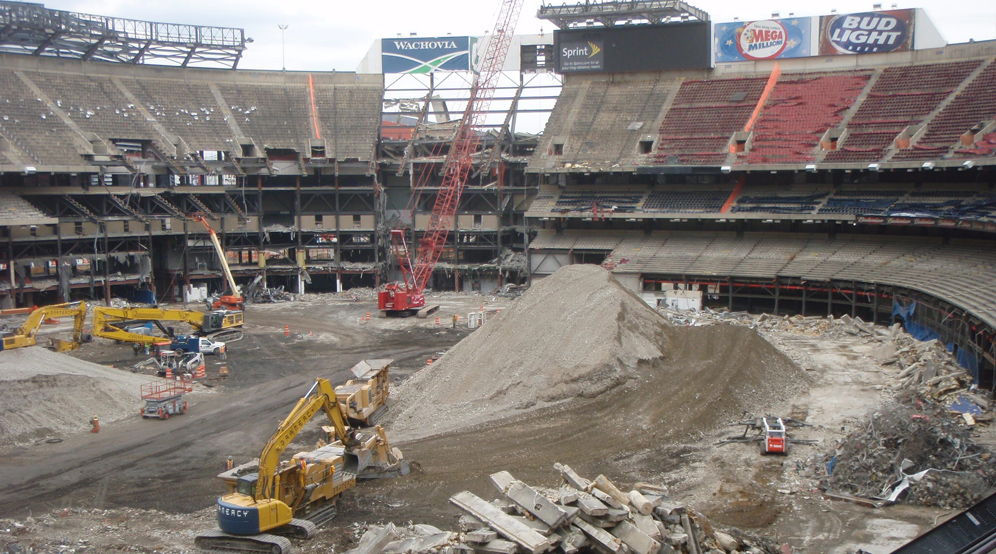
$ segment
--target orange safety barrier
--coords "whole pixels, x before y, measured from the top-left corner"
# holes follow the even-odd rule
[[[739,179],[737,184],[724,204],[721,209],[721,213],[727,213],[734,203],[738,197],[745,185],[745,176],[741,175]]]
[[[320,139],[321,137],[320,129],[317,116],[317,110],[314,93],[313,75],[309,74],[308,80],[310,97],[312,116],[314,128],[315,136]]]
[[[745,125],[743,130],[746,132],[750,130],[763,107],[775,86],[780,75],[780,67],[776,61],[766,85],[751,116]]]

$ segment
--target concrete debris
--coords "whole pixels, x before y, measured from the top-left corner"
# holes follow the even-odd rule
[[[659,312],[674,325],[685,326],[703,326],[723,323],[746,326],[765,331],[792,331],[799,334],[828,339],[837,339],[849,336],[859,336],[884,341],[873,357],[884,366],[896,365],[897,369],[895,388],[916,390],[922,395],[938,401],[942,401],[967,390],[973,382],[973,377],[960,366],[954,357],[940,340],[921,341],[906,333],[898,323],[887,329],[867,323],[858,318],[845,315],[838,318],[831,317],[775,316],[768,314],[755,315],[739,312],[690,311],[661,308]]]
[[[603,554],[703,554],[714,552],[774,553],[778,551],[775,544],[764,539],[748,538],[736,529],[726,533],[715,531],[705,517],[661,495],[651,500],[638,491],[621,489],[602,474],[591,481],[579,476],[566,465],[555,464],[565,482],[557,488],[547,489],[526,485],[504,470],[489,477],[504,497],[489,502],[467,491],[459,492],[449,500],[466,513],[459,520],[460,532],[447,532],[425,526],[409,524],[407,530],[392,527],[399,535],[393,542],[384,543],[385,528],[371,526],[360,543],[364,550],[355,549],[348,554],[457,554],[471,551],[483,554],[511,554],[553,552],[568,554],[595,552]],[[593,516],[571,505],[584,498],[595,499],[588,492],[575,488],[571,483],[586,484],[590,491],[604,492],[594,486],[612,488],[629,501],[636,494],[644,498],[639,504],[651,504],[650,515],[639,514],[636,509],[606,509],[602,516]],[[663,487],[641,484],[642,489],[660,491]],[[511,509],[522,515],[510,515],[497,506]],[[370,549],[369,544],[383,544],[380,550]],[[578,513],[582,516],[575,519],[570,515]]]
[[[397,538],[397,533],[393,524],[388,523],[386,526],[379,528],[375,532],[364,534],[357,547],[347,552],[347,554],[373,554],[381,552],[385,552],[385,547]]]
[[[916,390],[920,394],[937,401],[941,401],[968,388],[973,380],[972,376],[959,366],[951,354],[939,340],[919,341],[897,328],[893,338],[896,349],[895,359],[900,371],[895,377],[897,388]]]
[[[860,427],[849,434],[831,451],[814,459],[814,472],[822,478],[821,487],[830,492],[844,495],[940,507],[946,509],[964,509],[978,502],[996,482],[996,468],[991,450],[972,442],[970,429],[961,417],[952,417],[946,408],[910,393],[906,398],[881,408]]]
[[[285,291],[283,285],[276,287],[266,287],[252,288],[244,294],[246,302],[251,304],[289,302],[296,300],[296,295]]]

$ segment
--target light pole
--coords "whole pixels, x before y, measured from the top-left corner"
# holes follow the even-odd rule
[[[285,31],[289,26],[286,24],[278,24],[278,27],[281,31],[282,53],[282,68],[285,72],[286,68],[285,45]]]

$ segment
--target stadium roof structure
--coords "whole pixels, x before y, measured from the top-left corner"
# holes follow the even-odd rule
[[[248,43],[243,29],[154,22],[118,18],[48,9],[43,4],[5,1],[0,1],[0,52],[7,53],[136,64],[150,64],[183,67],[191,66],[235,69]]]
[[[625,1],[592,2],[586,1],[558,6],[543,4],[537,12],[538,19],[546,19],[561,29],[592,27],[600,26],[605,27],[633,24],[655,24],[692,21],[701,21],[705,22],[710,20],[708,13],[678,0]]]

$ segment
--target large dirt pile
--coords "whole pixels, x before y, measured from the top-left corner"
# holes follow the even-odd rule
[[[548,408],[555,412],[584,406],[583,415],[566,417],[557,425],[587,425],[578,418],[590,419],[609,434],[635,429],[651,430],[657,438],[678,433],[690,435],[737,417],[745,410],[762,411],[794,385],[804,380],[799,369],[752,330],[730,326],[676,329],[599,266],[573,264],[538,282],[518,300],[438,360],[395,389],[388,427],[395,440],[406,441],[484,424],[492,427],[528,412]]]
[[[149,378],[80,360],[36,346],[0,352],[0,445],[7,446],[54,438],[90,429],[88,421],[95,414],[103,422],[108,422],[137,414],[142,403],[139,392],[141,384],[148,382]]]

